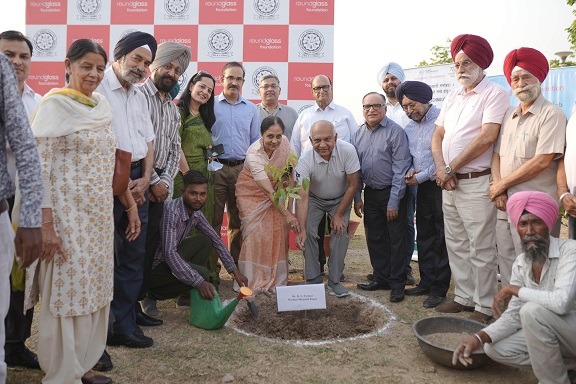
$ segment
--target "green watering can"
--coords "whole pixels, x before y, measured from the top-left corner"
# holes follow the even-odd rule
[[[207,300],[203,298],[197,289],[192,289],[190,292],[190,312],[189,323],[199,328],[210,330],[221,328],[229,318],[241,299],[252,295],[252,290],[246,287],[241,287],[240,290],[239,295],[235,298],[224,308],[217,292],[215,292],[215,298],[211,300]]]

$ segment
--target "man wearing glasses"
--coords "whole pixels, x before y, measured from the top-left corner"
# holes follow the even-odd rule
[[[432,151],[436,169],[435,178],[437,183],[443,190],[443,207],[445,227],[445,236],[451,270],[455,283],[455,299],[436,307],[437,311],[443,313],[473,312],[469,319],[487,323],[492,317],[492,303],[498,287],[495,245],[496,210],[490,198],[489,192],[491,180],[491,162],[494,144],[498,136],[501,124],[509,104],[509,96],[502,87],[488,80],[484,72],[493,61],[493,52],[488,42],[480,36],[466,34],[457,36],[451,43],[451,55],[454,61],[456,78],[462,87],[452,91],[444,101],[432,139]]]
[[[333,89],[331,79],[324,75],[316,75],[311,82],[312,94],[316,101],[316,105],[306,109],[299,115],[294,127],[290,143],[293,150],[298,157],[302,155],[305,149],[309,147],[310,143],[309,138],[312,125],[320,120],[327,120],[333,124],[338,135],[338,139],[353,144],[353,138],[358,126],[351,112],[347,109],[334,103],[333,100]],[[325,227],[330,227],[330,218],[325,218],[319,223],[318,232],[319,258],[322,274],[324,274],[324,267],[326,263],[326,258],[323,245],[324,243]]]
[[[236,202],[235,185],[240,172],[243,168],[247,150],[251,144],[260,138],[260,121],[257,108],[253,103],[242,97],[240,93],[245,80],[245,70],[239,62],[230,62],[224,65],[221,78],[223,89],[222,93],[215,98],[214,112],[217,120],[212,127],[211,134],[215,146],[222,144],[224,148],[224,153],[218,157],[218,161],[223,164],[223,168],[216,172],[214,183],[215,207],[213,226],[217,228],[221,227],[225,205],[227,207],[228,227],[228,237],[230,252],[237,265],[240,252],[242,238],[240,230],[240,222],[239,213]]]
[[[273,74],[268,74],[261,77],[259,81],[259,93],[261,97],[261,103],[257,104],[260,120],[261,121],[268,116],[277,116],[283,121],[285,128],[284,135],[290,140],[294,125],[298,117],[298,113],[293,108],[279,103],[278,101],[281,90],[280,82],[277,76]]]
[[[409,150],[407,137],[402,127],[386,117],[386,99],[384,95],[372,92],[363,97],[363,114],[366,122],[355,133],[355,142],[361,165],[360,179],[354,202],[355,213],[360,217],[365,214],[364,221],[369,254],[374,273],[373,279],[370,283],[358,284],[358,288],[370,291],[381,290],[391,290],[390,302],[399,302],[404,300],[404,288],[406,284],[406,240],[405,242],[407,200],[405,195],[406,187],[405,178],[412,161]],[[361,194],[363,189],[365,202],[362,202]]]

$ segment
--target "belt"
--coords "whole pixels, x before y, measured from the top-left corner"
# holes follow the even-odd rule
[[[491,174],[491,169],[489,168],[487,169],[479,172],[461,173],[456,173],[457,180],[458,179],[472,179]]]
[[[142,162],[142,160],[137,160],[139,161],[131,162],[131,169],[134,169],[140,166]]]
[[[225,165],[232,166],[232,167],[240,165],[244,163],[246,159],[236,160],[218,159],[219,162]]]
[[[9,206],[9,205],[6,199],[2,199],[1,201],[0,199],[0,214],[8,210]]]

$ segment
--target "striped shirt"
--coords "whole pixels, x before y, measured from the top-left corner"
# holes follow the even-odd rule
[[[179,170],[179,164],[181,143],[181,139],[179,135],[179,130],[181,123],[181,118],[177,107],[168,95],[163,99],[160,93],[155,86],[151,78],[148,78],[144,84],[136,86],[146,97],[153,127],[156,136],[154,142],[154,169],[163,169],[162,175],[158,175],[153,168],[151,179],[151,186],[163,181],[169,186]]]
[[[211,240],[217,254],[223,263],[227,271],[231,273],[237,268],[231,255],[219,236],[209,223],[201,211],[196,211],[189,215],[181,197],[164,204],[164,211],[161,223],[161,241],[155,255],[153,269],[162,262],[166,263],[176,278],[186,284],[195,287],[201,284],[204,280],[200,274],[181,258],[177,250],[179,244],[193,228],[196,228],[202,233],[208,236]]]
[[[532,264],[525,258],[524,254],[519,255],[513,265],[510,284],[520,286],[518,297],[512,297],[506,310],[498,320],[484,329],[494,342],[504,339],[522,328],[520,317],[520,309],[527,302],[537,303],[559,315],[576,312],[576,240],[560,240],[550,236],[549,254],[542,271],[539,285],[533,280]]]
[[[441,111],[432,104],[426,114],[419,123],[411,119],[404,129],[408,140],[410,153],[412,157],[412,164],[411,169],[422,171],[414,175],[419,184],[429,180],[434,181],[435,166],[432,155],[431,142],[433,133],[435,129],[435,122],[440,112]]]

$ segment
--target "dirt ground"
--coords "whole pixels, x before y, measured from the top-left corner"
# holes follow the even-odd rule
[[[196,383],[424,383],[432,384],[501,383],[533,384],[538,383],[531,371],[512,368],[492,362],[477,370],[461,371],[435,364],[423,354],[412,331],[412,325],[417,319],[439,315],[435,310],[422,308],[423,297],[408,297],[401,303],[389,303],[389,291],[363,292],[356,287],[357,283],[366,282],[365,277],[371,268],[361,225],[350,245],[345,268],[346,281],[342,283],[352,292],[380,303],[385,309],[386,328],[367,337],[317,345],[272,340],[240,333],[228,326],[210,332],[188,325],[188,310],[176,308],[174,299],[159,303],[164,322],[163,326],[144,329],[145,333],[154,339],[154,347],[147,349],[135,350],[122,347],[108,347],[115,368],[107,374],[117,383],[189,384]],[[39,384],[43,376],[42,372],[22,369],[8,369],[8,384]],[[289,279],[290,285],[302,282],[302,253],[297,251],[290,251],[290,259],[294,270]],[[230,276],[225,274],[219,291],[223,300],[234,297]],[[32,350],[36,350],[36,328],[28,344]],[[418,264],[412,261],[412,267],[418,282]],[[354,298],[349,297],[338,299],[344,306]],[[259,311],[274,309],[262,306]],[[325,327],[333,327],[328,322]]]

